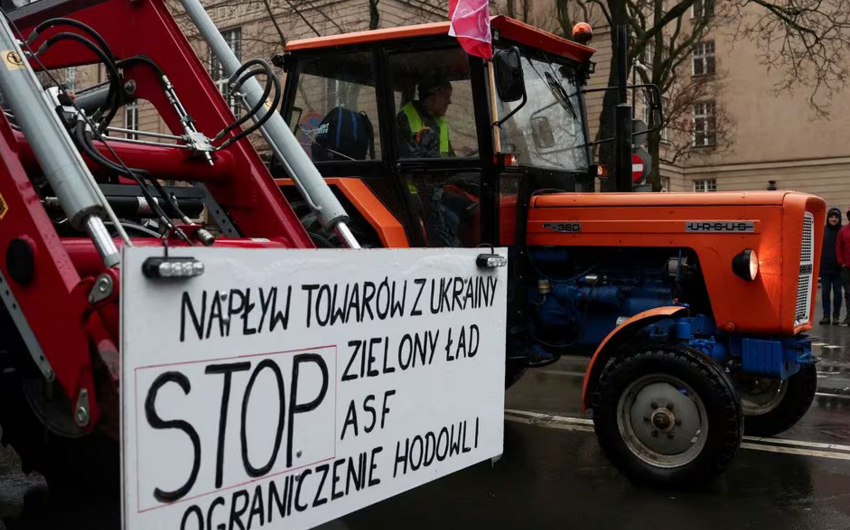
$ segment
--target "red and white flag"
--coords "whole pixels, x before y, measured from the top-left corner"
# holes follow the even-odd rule
[[[490,17],[488,0],[449,0],[448,11],[448,16],[451,22],[449,35],[457,38],[463,49],[469,54],[487,59],[492,59],[492,38],[490,26]]]

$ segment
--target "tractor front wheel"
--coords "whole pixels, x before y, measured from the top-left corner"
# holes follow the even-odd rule
[[[753,436],[773,436],[789,429],[801,419],[809,409],[814,399],[817,388],[817,373],[815,364],[801,365],[799,372],[784,380],[756,378],[739,379],[738,388],[745,416],[745,434]]]
[[[732,380],[720,366],[697,351],[683,346],[650,344],[631,348],[608,364],[596,385],[592,400],[593,421],[599,442],[608,459],[626,476],[634,482],[663,487],[690,485],[708,480],[723,473],[739,449],[744,429],[741,404]]]

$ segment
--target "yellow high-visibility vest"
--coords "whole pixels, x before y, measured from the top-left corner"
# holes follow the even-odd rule
[[[402,110],[405,114],[408,120],[410,126],[411,134],[414,135],[428,128],[423,125],[423,121],[416,107],[410,102],[403,106]],[[440,155],[444,157],[449,155],[449,130],[448,125],[444,117],[440,117],[436,119],[439,130],[440,146]]]

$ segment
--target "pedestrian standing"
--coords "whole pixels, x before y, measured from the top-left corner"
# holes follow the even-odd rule
[[[836,325],[840,324],[840,317],[842,301],[842,268],[837,258],[837,248],[838,236],[842,226],[840,208],[831,208],[828,212],[824,234],[820,270],[820,275],[822,286],[822,296],[823,318],[819,321],[822,326],[830,323],[830,307],[832,307],[832,324]]]
[[[848,220],[848,224],[841,227],[837,237],[836,248],[836,258],[841,268],[841,272],[845,299],[845,307],[850,310],[850,208],[847,209],[846,215]],[[842,327],[850,325],[850,312],[847,312],[845,318],[841,323]]]

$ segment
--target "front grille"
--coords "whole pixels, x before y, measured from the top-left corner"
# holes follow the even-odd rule
[[[795,326],[797,326],[808,323],[810,319],[810,314],[811,302],[813,291],[813,285],[814,273],[813,269],[814,253],[814,218],[813,214],[809,212],[805,212],[802,235],[798,284],[795,318]]]

